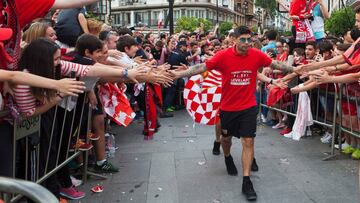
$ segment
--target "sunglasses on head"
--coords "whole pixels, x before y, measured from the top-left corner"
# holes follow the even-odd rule
[[[250,43],[254,41],[250,38],[239,38],[239,41],[243,43],[247,43],[245,42]]]

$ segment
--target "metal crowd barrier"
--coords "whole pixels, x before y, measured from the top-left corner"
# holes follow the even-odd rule
[[[0,199],[2,199],[7,202],[10,201],[12,193],[13,194],[19,194],[24,196],[30,199],[35,202],[40,203],[58,203],[59,201],[55,196],[46,189],[40,185],[29,181],[19,180],[4,177],[0,177]]]
[[[41,116],[32,117],[21,119],[21,121],[14,121],[13,142],[13,169],[11,182],[8,178],[4,183],[0,178],[0,195],[2,192],[14,194],[11,199],[5,202],[18,202],[24,195],[36,200],[37,195],[29,196],[29,191],[32,187],[21,188],[11,187],[17,183],[21,183],[27,186],[34,184],[25,184],[25,183],[14,179],[20,177],[26,180],[34,182],[35,184],[41,184],[46,180],[68,164],[71,161],[83,153],[83,165],[81,174],[84,184],[87,180],[89,174],[90,175],[105,179],[107,177],[88,171],[88,151],[82,152],[75,147],[73,154],[69,154],[70,148],[70,144],[74,142],[76,143],[80,136],[81,126],[86,104],[87,106],[86,99],[83,100],[81,106],[80,121],[78,126],[74,126],[76,116],[78,100],[73,97],[68,97],[65,102],[67,108],[71,101],[76,103],[71,117],[69,111],[65,110],[62,120],[62,124],[56,136],[54,132],[55,128],[55,120],[58,119],[60,120],[58,115],[60,106],[56,106],[51,128],[51,134],[49,142],[46,146],[41,146],[40,142],[34,146],[33,150],[29,150],[29,137],[32,135],[37,134],[41,141]],[[88,135],[91,130],[91,126],[92,108],[88,108],[87,125],[87,131],[84,142],[89,143]],[[20,150],[25,151],[24,167],[21,169],[26,174],[19,174],[17,163],[20,156],[24,156],[18,151]],[[60,159],[61,148],[64,142],[67,142],[66,159],[62,161]],[[41,160],[40,155],[40,149],[43,148],[47,150],[46,160]],[[71,118],[71,124],[70,131],[65,124],[67,118]],[[55,167],[49,167],[49,161],[55,161],[49,157],[56,157],[55,163]],[[57,149],[55,155],[50,153],[52,145],[56,145]],[[19,147],[22,140],[25,140],[25,148]],[[9,112],[0,112],[0,114],[5,115]],[[66,129],[70,134],[63,133]],[[44,167],[40,167],[40,163],[46,166]],[[28,166],[31,160],[32,167]],[[83,98],[86,98],[87,93],[85,93]],[[34,193],[38,189],[34,187]],[[44,174],[40,174],[40,168],[43,173]],[[55,143],[57,139],[60,143]],[[52,202],[50,197],[48,202]],[[43,200],[38,202],[44,202]]]
[[[337,125],[336,121],[337,115],[337,106],[339,98],[338,94],[339,90],[338,86],[335,84],[327,84],[321,88],[319,87],[309,91],[307,91],[309,98],[310,96],[312,114],[314,123],[329,129],[331,130],[332,137],[331,144],[331,152],[329,152],[329,156],[324,158],[323,160],[328,160],[336,156],[335,151],[335,144],[336,136],[338,135],[337,130]],[[293,111],[287,109],[283,109],[269,106],[265,103],[263,103],[263,95],[265,90],[262,85],[259,89],[260,96],[259,94],[259,115],[260,117],[263,108],[267,108],[271,110],[285,114],[289,116],[296,117],[297,108],[298,100],[298,94],[294,95],[292,107]],[[327,111],[328,107],[333,109],[333,114]],[[333,89],[333,91],[330,90]]]

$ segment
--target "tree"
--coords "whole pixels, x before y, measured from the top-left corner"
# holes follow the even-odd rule
[[[268,13],[272,18],[274,16],[276,12],[277,6],[276,0],[256,0],[255,2],[255,6],[257,6],[263,8],[265,11],[265,17]]]
[[[332,34],[338,36],[343,35],[344,31],[349,30],[353,28],[355,23],[355,13],[352,8],[348,7],[337,10],[333,12],[332,13],[330,19],[328,19],[325,23],[325,28]]]
[[[201,18],[189,17],[180,17],[182,18],[178,18],[176,22],[176,32],[179,32],[183,30],[187,31],[192,32],[201,27],[202,24],[203,26],[204,32],[208,31],[212,28],[212,24],[209,20]]]
[[[222,23],[221,23],[219,27],[219,31],[221,35],[227,35],[227,32],[232,29],[233,25],[233,23],[229,22],[224,22]]]

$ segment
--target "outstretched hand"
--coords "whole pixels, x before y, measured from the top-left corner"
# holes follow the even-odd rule
[[[280,79],[273,80],[273,85],[278,87],[282,89],[284,89],[288,87],[287,83],[285,82],[280,78]]]
[[[76,81],[75,79],[64,78],[66,79],[57,80],[56,83],[56,90],[68,96],[76,96],[81,93],[83,93],[85,89],[84,82],[80,81]]]
[[[128,70],[128,73],[127,78],[132,81],[136,83],[140,83],[136,80],[136,77],[143,75],[144,75],[150,70],[146,67],[140,67],[136,68]]]
[[[319,84],[327,83],[331,82],[331,77],[328,72],[322,69],[323,70],[318,71],[315,75],[314,73],[314,77],[318,85]]]
[[[186,70],[190,68],[186,65],[182,63],[181,64],[180,66],[172,66],[175,67],[177,71],[184,70]]]

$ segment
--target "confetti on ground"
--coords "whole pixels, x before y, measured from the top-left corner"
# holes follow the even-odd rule
[[[92,186],[91,191],[95,193],[99,193],[103,192],[104,188],[102,185],[98,185],[93,187]]]
[[[199,160],[198,165],[205,165],[207,163],[204,161],[200,161]]]

